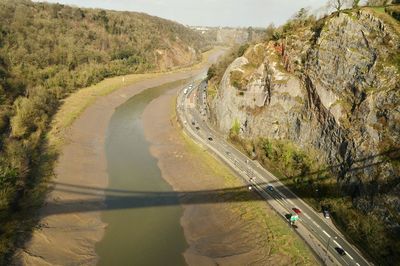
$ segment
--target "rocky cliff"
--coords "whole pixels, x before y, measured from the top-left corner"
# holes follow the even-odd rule
[[[223,77],[216,97],[210,104],[214,120],[219,129],[228,134],[235,123],[240,123],[239,137],[243,139],[253,139],[261,138],[285,140],[295,143],[301,150],[314,149],[336,179],[336,187],[341,193],[361,215],[370,215],[378,220],[386,233],[399,235],[400,229],[400,149],[400,38],[399,23],[391,17],[375,13],[371,8],[342,12],[311,23],[299,23],[288,30],[277,40],[251,46],[242,57],[236,59],[228,68]],[[385,261],[389,258],[397,257],[400,246],[398,240],[395,247],[391,246],[384,252],[371,254],[377,261]],[[342,220],[344,227],[348,227],[352,219]],[[354,231],[362,232],[368,229],[358,228]],[[380,247],[392,245],[387,242]],[[369,244],[365,244],[365,249],[369,249]]]

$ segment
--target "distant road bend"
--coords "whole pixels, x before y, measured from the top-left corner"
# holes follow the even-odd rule
[[[299,220],[295,222],[293,228],[310,247],[320,259],[322,264],[331,265],[371,265],[354,246],[350,244],[331,222],[315,211],[296,195],[279,181],[279,179],[265,169],[257,162],[252,160],[226,141],[224,137],[209,125],[206,118],[209,112],[206,101],[206,88],[207,84],[204,80],[187,86],[178,94],[177,107],[178,118],[182,124],[185,131],[197,142],[206,147],[212,152],[219,157],[228,165],[237,172],[242,179],[253,189],[258,192],[279,215],[290,225],[288,219],[293,212],[293,208],[300,208]],[[337,250],[339,248],[343,249],[347,255],[340,255]]]

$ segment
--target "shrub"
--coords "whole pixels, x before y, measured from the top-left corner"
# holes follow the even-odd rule
[[[233,136],[238,136],[240,132],[240,123],[238,119],[237,118],[233,121],[232,126],[230,130],[230,135]]]

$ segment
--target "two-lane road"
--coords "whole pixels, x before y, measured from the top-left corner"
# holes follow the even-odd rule
[[[327,222],[326,218],[316,212],[284,185],[272,174],[238,150],[224,139],[224,137],[210,127],[207,122],[208,107],[205,98],[205,91],[206,83],[203,81],[189,89],[185,93],[181,92],[178,97],[178,115],[183,124],[185,129],[193,138],[207,147],[235,170],[242,177],[244,181],[250,185],[283,217],[294,213],[292,208],[297,208],[301,210],[300,219],[295,223],[303,229],[296,231],[304,238],[313,238],[320,244],[313,246],[310,245],[325,264],[334,265],[334,264],[349,265],[370,265],[370,263],[363,257],[359,251],[344,238],[332,224]],[[346,256],[341,256],[334,248],[342,247],[346,252]]]

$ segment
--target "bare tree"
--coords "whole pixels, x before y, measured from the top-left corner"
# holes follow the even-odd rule
[[[329,7],[333,8],[338,12],[340,12],[342,9],[345,3],[345,0],[329,0],[328,5]]]

